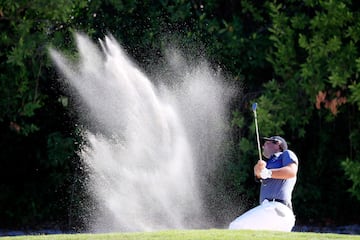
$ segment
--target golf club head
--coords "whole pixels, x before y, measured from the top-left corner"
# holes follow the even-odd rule
[[[257,108],[257,103],[256,102],[252,104],[252,110],[255,112]]]

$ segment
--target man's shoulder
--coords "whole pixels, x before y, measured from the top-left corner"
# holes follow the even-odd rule
[[[291,150],[287,149],[289,150],[284,150],[286,151],[282,152],[281,157],[286,159],[290,159],[297,164],[298,164],[298,158],[295,153]]]

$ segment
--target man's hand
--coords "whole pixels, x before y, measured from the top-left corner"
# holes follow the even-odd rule
[[[260,176],[262,170],[265,169],[266,165],[266,162],[262,160],[261,161],[260,159],[254,167],[254,174],[257,178],[261,178],[261,174]]]
[[[271,178],[272,176],[272,171],[270,169],[264,168],[260,173],[260,177],[263,179]]]

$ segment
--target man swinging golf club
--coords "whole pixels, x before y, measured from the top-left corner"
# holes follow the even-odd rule
[[[290,232],[295,224],[295,217],[292,208],[291,198],[293,189],[296,182],[296,177],[298,169],[298,157],[289,149],[285,140],[281,136],[263,137],[264,142],[263,147],[263,156],[268,159],[266,162],[262,160],[261,154],[260,158],[254,167],[254,174],[256,179],[260,180],[261,185],[260,192],[260,205],[246,212],[229,224],[229,229],[240,229],[263,230],[283,231]],[[256,126],[257,126],[255,109],[254,111]],[[260,146],[258,138],[258,145]]]

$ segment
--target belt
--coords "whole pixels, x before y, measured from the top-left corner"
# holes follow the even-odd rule
[[[292,210],[292,206],[291,203],[288,202],[284,200],[278,199],[274,199],[266,198],[266,200],[271,201],[273,201],[278,202],[283,204]]]

